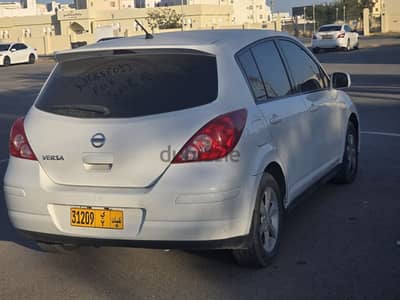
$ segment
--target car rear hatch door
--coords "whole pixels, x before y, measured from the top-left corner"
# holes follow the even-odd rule
[[[158,52],[141,50],[138,54],[126,52],[122,54],[65,61],[58,64],[28,115],[25,121],[25,129],[32,148],[45,172],[55,183],[69,185],[120,187],[147,187],[153,184],[168,167],[174,156],[194,133],[206,123],[214,115],[212,102],[217,98],[218,91],[216,57],[203,52],[179,50],[179,53],[164,51]]]

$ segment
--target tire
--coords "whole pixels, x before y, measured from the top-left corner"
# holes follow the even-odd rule
[[[343,158],[342,164],[340,165],[340,169],[337,175],[334,179],[334,183],[345,184],[349,184],[353,183],[356,178],[357,173],[358,169],[358,140],[357,131],[353,123],[350,122],[347,129],[346,136],[346,140]]]
[[[36,62],[36,58],[34,54],[30,54],[28,59],[28,63],[30,64],[34,64]]]
[[[313,47],[312,52],[316,54],[320,52],[320,50],[317,46],[316,48],[314,48]]]
[[[7,56],[5,58],[4,56],[3,65],[6,67],[10,66],[11,62],[10,58]]]
[[[359,41],[357,41],[356,45],[354,47],[355,50],[358,50],[359,48]]]
[[[282,197],[279,186],[275,179],[270,174],[265,173],[262,178],[259,187],[253,215],[251,228],[248,238],[248,248],[244,249],[233,249],[233,255],[239,265],[247,267],[258,268],[262,268],[268,266],[276,255],[279,247],[282,228],[283,214]]]
[[[351,47],[350,38],[349,40],[348,38],[347,43],[345,50],[347,52],[351,51]]]

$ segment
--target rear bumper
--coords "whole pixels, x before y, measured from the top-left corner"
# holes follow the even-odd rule
[[[211,245],[203,248],[222,248],[238,246],[219,241],[246,236],[249,231],[252,214],[251,200],[254,196],[259,179],[258,175],[235,179],[238,173],[230,171],[230,174],[223,174],[221,166],[216,165],[220,172],[207,172],[208,176],[196,178],[184,175],[186,166],[180,165],[169,169],[155,186],[149,189],[106,188],[57,185],[49,179],[38,162],[18,159],[11,157],[4,181],[4,191],[10,220],[16,229],[25,232],[34,239],[49,242],[87,243],[142,247],[171,248],[175,245],[180,248],[188,243]],[[70,225],[70,207],[108,208],[122,210],[124,214],[124,229],[120,230],[75,227]],[[200,170],[192,171],[196,165],[190,164],[190,174],[205,172]],[[202,169],[203,164],[197,166]],[[211,246],[215,242],[216,246]]]
[[[238,249],[246,247],[247,243],[247,236],[243,236],[232,238],[208,241],[173,241],[131,240],[121,240],[103,239],[87,238],[73,237],[58,235],[47,234],[22,230],[18,230],[20,234],[27,238],[38,242],[50,244],[71,245],[91,246],[98,247],[106,246],[117,247],[130,247],[139,248],[162,249],[186,249],[190,250],[225,249]]]
[[[312,40],[312,48],[333,49],[331,48],[341,48],[346,47],[347,43],[347,40],[345,39],[335,39],[327,40],[322,39],[318,40]]]

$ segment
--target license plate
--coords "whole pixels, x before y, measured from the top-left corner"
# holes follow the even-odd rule
[[[82,227],[96,228],[111,229],[115,229],[122,230],[124,227],[123,211],[119,210],[101,209],[72,208],[70,210],[70,222],[71,226]]]

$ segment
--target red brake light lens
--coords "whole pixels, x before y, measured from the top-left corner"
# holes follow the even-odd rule
[[[247,115],[247,109],[242,109],[218,116],[209,122],[198,131],[183,147],[175,157],[172,163],[180,163],[206,161],[210,161],[220,159],[226,157],[234,148],[237,144],[240,138],[246,123]]]
[[[345,32],[340,32],[338,36],[336,37],[339,38],[345,38]]]
[[[19,158],[33,160],[37,160],[37,159],[30,146],[27,138],[25,132],[23,122],[24,124],[24,118],[20,117],[13,123],[10,134],[9,147],[9,151],[12,156]]]

